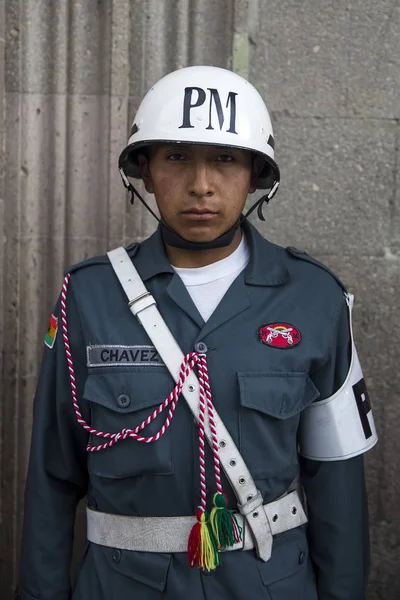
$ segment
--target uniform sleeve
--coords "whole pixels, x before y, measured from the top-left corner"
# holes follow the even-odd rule
[[[58,320],[58,329],[53,348],[45,346],[40,375],[34,402],[33,425],[30,458],[25,493],[25,509],[21,547],[20,574],[17,596],[23,600],[70,600],[70,568],[76,507],[78,502],[86,493],[88,477],[86,449],[87,433],[77,422],[71,399],[71,388],[63,339],[59,300],[54,313]],[[77,307],[70,284],[67,297],[67,314],[69,338],[74,364],[78,397],[80,399],[86,376],[85,346]]]
[[[310,554],[315,567],[319,600],[365,600],[369,568],[369,545],[368,512],[363,460],[363,455],[346,460],[330,462],[322,462],[301,458],[302,484],[306,494],[309,520],[308,531]],[[348,311],[345,301],[339,310],[332,337],[332,352],[327,362],[311,377],[319,390],[321,399],[328,398],[340,388],[348,374],[350,359],[350,337]]]

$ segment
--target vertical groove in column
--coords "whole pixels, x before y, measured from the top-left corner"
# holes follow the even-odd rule
[[[107,248],[114,247],[123,243],[125,235],[126,224],[127,198],[118,170],[118,157],[126,142],[130,127],[129,106],[128,102],[130,79],[129,75],[130,61],[130,40],[131,14],[132,6],[130,0],[114,0],[112,8],[111,35],[110,45],[111,49],[111,95],[110,104],[108,150],[108,170],[109,174],[108,191]]]
[[[225,68],[230,68],[232,59],[232,30],[234,3],[229,0],[222,0],[216,3],[212,0],[190,0],[190,42],[192,46],[192,51],[190,54],[190,64],[202,64],[218,66]]]
[[[165,51],[167,58],[166,71],[169,72],[188,65],[189,61],[190,42],[189,29],[190,0],[182,0],[178,2],[171,3],[171,7],[166,16],[166,46]]]
[[[7,168],[5,178],[5,196],[7,200],[4,212],[5,243],[4,248],[4,291],[2,308],[4,317],[3,389],[4,393],[1,405],[2,421],[1,435],[2,439],[1,485],[2,505],[0,536],[0,547],[9,549],[5,560],[0,562],[0,579],[7,594],[11,595],[15,574],[18,542],[17,537],[17,522],[19,518],[17,508],[18,454],[18,432],[19,400],[17,390],[17,382],[20,375],[20,336],[21,324],[19,319],[20,303],[20,248],[17,240],[20,232],[21,198],[20,181],[22,176],[21,169],[21,146],[19,142],[21,133],[21,96],[17,92],[6,96],[5,112],[6,116],[5,145],[6,143]],[[20,35],[21,31],[21,4],[15,1],[10,9],[7,5],[6,20],[6,32],[7,40],[18,53],[18,57],[13,57],[7,74],[6,89],[9,81],[11,86],[21,79]]]
[[[70,264],[104,251],[107,245],[108,229],[107,221],[108,211],[108,184],[109,174],[108,167],[110,112],[112,5],[95,1],[82,3],[77,0],[71,0],[70,11],[70,40],[69,71],[67,111],[67,152],[69,187],[67,200],[66,227],[67,244],[66,251],[66,262]]]
[[[248,79],[249,71],[249,33],[248,29],[249,23],[249,0],[234,0],[233,21],[233,36],[232,59],[232,70],[243,77]]]
[[[3,1],[0,4],[0,227],[1,225],[0,233],[1,237],[0,242],[0,378],[4,377],[4,354],[5,350],[4,337],[4,315],[3,311],[4,303],[4,285],[5,263],[4,251],[5,247],[5,242],[4,238],[6,233],[5,220],[5,179],[6,157],[5,132],[5,37],[6,33],[5,22],[5,6]],[[3,456],[4,456],[3,445],[0,440],[0,481],[2,478]],[[0,400],[0,437],[2,434],[4,421],[1,406],[5,400]],[[3,494],[0,493],[0,523],[2,522],[3,500]],[[3,394],[0,394],[1,399]]]

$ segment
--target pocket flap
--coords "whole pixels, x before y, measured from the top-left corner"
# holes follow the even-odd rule
[[[275,583],[291,576],[302,568],[307,566],[308,556],[308,550],[307,543],[304,531],[299,528],[280,535],[274,541],[272,553],[270,560],[266,563],[261,561],[257,561],[261,578],[265,586],[269,586]],[[289,597],[295,597],[290,595]]]
[[[167,373],[153,372],[89,374],[85,384],[83,395],[85,399],[107,408],[113,411],[125,414],[138,411],[144,408],[155,406],[160,404],[170,393],[175,385],[171,376]]]
[[[301,372],[275,373],[263,372],[239,372],[238,376],[240,391],[240,400],[243,407],[256,410],[279,419],[286,419],[292,417],[318,398],[320,394],[307,373]]]
[[[125,576],[138,581],[143,584],[161,592],[165,589],[171,558],[171,554],[139,552],[134,552],[103,547],[103,551],[107,557],[110,566],[116,571]]]

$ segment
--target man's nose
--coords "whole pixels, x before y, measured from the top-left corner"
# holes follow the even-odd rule
[[[202,197],[208,197],[214,195],[214,187],[212,183],[212,176],[210,170],[208,166],[205,162],[202,162],[194,165],[192,170],[191,177],[189,185],[189,192],[191,196]]]

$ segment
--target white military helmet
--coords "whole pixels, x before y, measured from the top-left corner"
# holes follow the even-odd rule
[[[210,66],[194,66],[181,69],[171,73],[159,80],[149,91],[141,102],[132,126],[128,144],[119,157],[119,167],[122,175],[138,178],[142,177],[137,159],[139,149],[155,143],[176,143],[218,145],[248,150],[262,157],[266,161],[257,181],[257,188],[270,189],[269,200],[279,186],[280,175],[278,166],[274,159],[274,139],[270,116],[263,100],[258,92],[247,80],[228,70]]]

